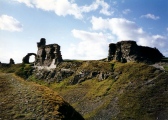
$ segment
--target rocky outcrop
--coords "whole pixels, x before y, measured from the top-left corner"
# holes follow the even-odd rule
[[[116,60],[120,62],[124,62],[122,63],[127,62],[133,61],[142,62],[156,62],[160,61],[163,57],[162,53],[157,49],[156,48],[152,48],[144,46],[138,46],[135,41],[123,41],[119,42],[115,44],[113,43],[109,44],[108,61],[115,60]]]
[[[61,62],[62,60],[62,56],[60,50],[60,46],[57,44],[52,44],[46,45],[46,41],[43,37],[40,41],[40,42],[37,43],[38,50],[37,53],[35,65],[38,66],[48,66],[48,67],[52,65],[55,65]]]
[[[95,63],[99,63],[99,61],[95,61],[77,62],[66,62],[64,61],[58,65],[56,69],[35,69],[34,74],[35,78],[39,80],[43,80],[49,83],[54,83],[52,82],[59,83],[65,80],[66,80],[67,84],[73,85],[78,84],[80,84],[85,81],[90,80],[96,79],[97,81],[101,81],[109,79],[118,80],[122,72],[118,71],[114,72],[113,69],[110,69],[111,63],[105,62],[100,62],[101,63],[109,69],[101,69],[103,68],[102,65],[97,65],[96,68],[93,68]],[[89,66],[92,69],[88,69]],[[87,66],[88,64],[88,67],[83,67],[86,66]]]
[[[58,69],[53,70],[39,69],[34,72],[35,74],[36,79],[43,80],[47,81],[48,83],[57,82],[57,83],[61,82],[67,78],[69,78],[69,80],[68,84],[74,85],[80,83],[81,83],[87,80],[95,78],[99,80],[97,81],[100,81],[108,79],[110,77],[114,78],[115,80],[119,78],[115,77],[119,75],[119,73],[108,72],[104,72],[98,71],[99,72],[93,71],[80,71],[82,72],[75,71],[68,69],[62,69],[58,70]]]

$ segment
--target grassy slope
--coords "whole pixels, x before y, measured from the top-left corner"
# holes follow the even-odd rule
[[[168,118],[167,114],[168,112],[168,94],[167,90],[168,80],[168,74],[152,67],[141,63],[129,63],[123,64],[115,62],[107,63],[109,62],[102,62],[93,61],[89,62],[84,62],[79,65],[77,71],[86,70],[96,71],[98,70],[102,71],[107,72],[113,71],[117,73],[121,73],[117,81],[112,78],[98,82],[98,78],[91,79],[86,81],[81,84],[73,85],[73,86],[66,84],[68,83],[68,79],[60,83],[55,83],[50,85],[50,87],[58,92],[62,96],[78,111],[87,119],[114,119],[118,120],[125,119],[144,119],[153,120],[158,118],[161,119]]]
[[[38,85],[32,82],[29,83],[14,75],[10,73],[0,73],[0,119],[5,120],[3,119],[9,120],[16,119],[20,120],[27,119],[48,119],[52,120],[56,119],[71,120],[69,119],[76,120],[81,120],[83,119],[80,114],[79,114],[66,102],[55,92],[48,88],[44,86]]]
[[[163,120],[168,118],[168,87],[167,89],[168,81],[168,73],[156,69],[150,66],[140,63],[126,63],[124,64],[116,62],[91,61],[90,61],[70,61],[62,63],[58,66],[58,69],[62,68],[71,69],[78,72],[83,71],[95,71],[108,72],[119,73],[117,81],[112,77],[102,81],[99,81],[96,77],[92,79],[87,80],[82,83],[75,85],[69,85],[69,81],[73,76],[70,77],[59,83],[53,83],[49,85],[43,81],[39,80],[35,80],[33,76],[30,78],[40,84],[46,85],[56,91],[67,101],[80,113],[84,116],[85,119],[100,119],[107,120],[105,119],[124,120],[131,120],[129,119],[138,120],[144,119],[147,120],[153,120],[158,119]]]

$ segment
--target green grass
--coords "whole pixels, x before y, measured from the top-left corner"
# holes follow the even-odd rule
[[[168,100],[168,98],[162,94],[160,94],[165,92],[164,88],[167,83],[165,82],[167,75],[165,74],[161,75],[163,76],[158,76],[155,72],[156,69],[150,66],[148,66],[144,64],[131,63],[128,63],[121,65],[118,67],[116,67],[116,71],[122,71],[122,74],[113,86],[114,87],[114,91],[119,91],[120,87],[122,90],[120,94],[120,92],[116,93],[119,99],[118,103],[121,111],[117,116],[116,119],[137,119],[135,120],[142,119],[146,119],[151,120],[155,119],[158,113],[156,112],[163,110],[164,106],[159,104]],[[154,85],[149,83],[149,85],[145,85],[149,80],[153,81],[155,83]]]
[[[145,119],[151,120],[155,119],[157,115],[157,111],[163,111],[165,107],[161,103],[167,104],[166,102],[168,98],[164,96],[165,92],[163,90],[167,83],[165,82],[166,76],[164,73],[161,77],[157,76],[162,72],[155,72],[156,70],[155,68],[146,64],[142,63],[136,63],[132,62],[123,64],[115,61],[110,62],[96,61],[75,61],[69,62],[61,63],[60,68],[63,68],[71,65],[71,69],[78,71],[84,70],[85,71],[92,71],[111,72],[118,73],[118,79],[114,80],[111,76],[107,80],[100,81],[96,78],[91,79],[87,80],[80,84],[70,85],[69,82],[73,77],[73,75],[70,77],[65,79],[59,83],[51,83],[49,86],[47,83],[47,86],[58,92],[79,111],[83,111],[84,109],[88,111],[81,114],[86,118],[84,119],[93,119],[95,116],[103,114],[100,112],[104,109],[106,112],[110,112],[109,106],[113,103],[114,111],[119,110],[120,112],[115,115],[116,116],[112,118],[116,120],[125,119],[132,119],[139,120],[140,118]],[[148,85],[144,85],[152,79],[155,85],[150,84]],[[40,84],[46,85],[46,82],[40,82],[39,80]],[[95,109],[91,109],[92,106]],[[162,92],[164,94],[159,94]],[[115,103],[115,98],[117,100]],[[84,106],[84,108],[81,107]]]
[[[32,64],[22,64],[21,67],[18,68],[15,72],[15,74],[25,79],[26,79],[30,76],[32,75],[33,71],[34,68],[30,65]]]
[[[59,93],[66,100],[78,111],[87,119],[98,119],[95,117],[99,116],[99,118],[103,117],[104,119],[125,120],[131,120],[129,119],[138,120],[142,119],[147,120],[155,120],[160,113],[163,117],[163,113],[168,113],[168,93],[166,92],[168,83],[167,80],[168,76],[167,72],[160,71],[153,67],[143,63],[137,63],[133,62],[125,63],[121,63],[114,61],[109,62],[89,60],[91,61],[67,60],[67,61],[60,63],[57,69],[61,69],[62,68],[67,69],[71,69],[77,73],[83,71],[111,73],[117,74],[117,80],[111,76],[105,80],[99,81],[97,77],[92,78],[85,81],[79,84],[71,85],[70,82],[75,74],[65,79],[58,83],[49,83],[44,80],[37,80],[34,75],[29,76],[29,81],[33,81],[39,84],[46,86]],[[27,65],[22,66],[23,71],[29,71],[29,66]],[[168,70],[168,66],[164,66],[165,70]],[[22,73],[24,75],[28,73]],[[50,98],[50,95],[46,96]]]
[[[0,104],[1,111],[0,118],[3,119],[52,119],[59,119],[72,120],[76,119],[83,120],[82,116],[77,112],[74,109],[74,108],[64,101],[64,99],[58,95],[58,93],[52,90],[47,87],[36,84],[33,82],[27,82],[25,81],[21,78],[12,74],[0,73]]]
[[[164,66],[165,71],[168,71],[168,65],[166,66]]]
[[[23,64],[9,64],[5,65],[1,65],[0,68],[0,72],[13,73],[19,69],[22,65]]]

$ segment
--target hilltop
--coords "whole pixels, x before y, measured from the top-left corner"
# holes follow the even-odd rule
[[[2,110],[0,118],[9,119],[57,119],[80,120],[84,119],[89,120],[110,120],[108,119],[117,120],[166,120],[168,117],[168,58],[164,57],[159,51],[158,49],[144,46],[139,46],[133,41],[122,41],[115,44],[111,43],[109,46],[109,52],[108,57],[100,60],[64,60],[61,55],[60,46],[57,44],[52,44],[46,45],[46,41],[43,37],[37,44],[38,49],[37,53],[28,53],[23,59],[23,63],[19,64],[15,64],[13,59],[10,60],[10,64],[0,64],[0,76],[1,94],[0,103]],[[29,58],[31,55],[35,55],[35,63],[29,63]]]

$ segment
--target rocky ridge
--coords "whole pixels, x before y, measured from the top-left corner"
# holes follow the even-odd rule
[[[113,69],[113,64],[109,64],[108,62],[98,61],[100,62],[94,61],[87,61],[81,62],[83,61],[72,62],[68,62],[64,61],[58,65],[56,69],[49,69],[51,70],[45,69],[35,69],[34,71],[34,75],[36,79],[47,81],[48,83],[52,83],[55,82],[59,83],[65,80],[65,79],[69,79],[69,84],[74,85],[74,84],[78,84],[90,79],[94,79],[93,78],[98,79],[98,81],[100,81],[105,80],[109,78],[114,78],[116,81],[121,73],[122,72],[114,72]],[[106,69],[100,67],[104,66],[102,65],[106,66],[110,65],[111,66]]]

